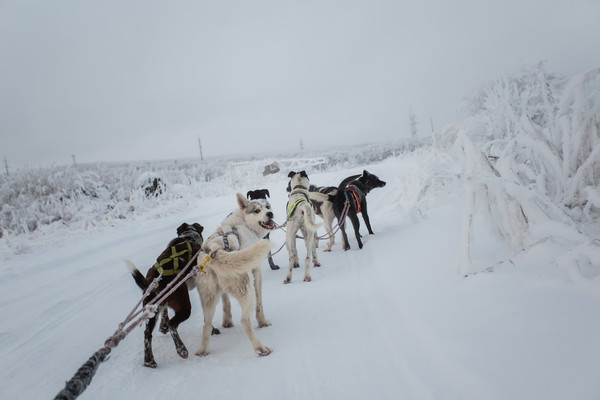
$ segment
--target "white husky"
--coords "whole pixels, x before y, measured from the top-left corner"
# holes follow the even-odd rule
[[[263,239],[275,225],[270,204],[264,199],[248,201],[242,194],[237,193],[237,200],[239,208],[228,216],[215,233],[204,242],[198,260],[199,264],[208,255],[215,255],[204,268],[205,273],[198,273],[197,286],[201,299],[204,315],[204,325],[202,334],[201,345],[196,354],[202,356],[209,354],[209,341],[212,330],[212,321],[219,298],[223,293],[223,327],[232,327],[231,306],[227,293],[237,299],[242,309],[241,323],[255,352],[264,357],[273,351],[264,345],[256,338],[252,326],[252,311],[256,308],[256,318],[260,327],[270,326],[270,322],[265,317],[262,302],[262,274],[260,268],[261,262],[266,258],[270,248],[269,240]]]
[[[292,271],[293,267],[299,267],[298,255],[296,245],[296,234],[299,229],[302,233],[307,249],[305,261],[305,268],[304,281],[308,282],[311,281],[311,277],[309,268],[311,255],[315,267],[320,266],[316,252],[316,242],[315,233],[322,224],[316,224],[314,221],[314,211],[310,199],[308,190],[310,183],[307,175],[305,171],[296,172],[292,171],[288,176],[290,179],[290,192],[287,207],[287,212],[288,218],[287,222],[286,245],[289,255],[289,270],[283,283],[291,283]]]

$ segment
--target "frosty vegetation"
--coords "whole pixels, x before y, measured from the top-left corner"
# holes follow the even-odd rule
[[[493,229],[509,243],[512,249],[526,249],[538,242],[551,239],[587,236],[585,249],[581,249],[579,264],[591,264],[593,255],[598,255],[599,240],[594,238],[594,225],[600,217],[600,134],[600,69],[594,69],[568,79],[547,73],[541,65],[531,70],[522,70],[510,76],[497,79],[476,90],[462,105],[462,119],[444,128],[442,142],[460,161],[464,171],[463,179],[467,191],[463,232],[464,245],[463,265],[469,265],[472,240],[472,222],[477,209],[487,215]]]
[[[231,176],[231,165],[243,162],[245,166],[245,184],[258,183],[270,178],[263,176],[264,167],[280,158],[298,158],[323,157],[326,163],[318,166],[319,171],[370,164],[402,153],[424,143],[411,141],[398,141],[393,143],[382,143],[353,147],[266,156],[258,155],[211,159],[202,161],[198,159],[128,163],[104,163],[17,170],[0,178],[0,238],[4,239],[4,246],[11,246],[12,239],[26,234],[34,237],[57,231],[77,231],[118,224],[120,220],[155,217],[185,209],[193,200],[204,197],[231,193],[236,183]]]
[[[474,220],[483,214],[493,231],[502,238],[513,252],[525,251],[544,241],[573,239],[580,246],[573,256],[577,265],[590,265],[594,257],[600,257],[597,233],[600,211],[600,68],[567,78],[547,72],[541,64],[489,82],[476,89],[460,106],[457,118],[430,141],[424,139],[276,155],[257,155],[216,159],[83,165],[21,170],[0,177],[0,249],[5,253],[28,252],[17,238],[27,235],[34,237],[57,231],[74,232],[119,224],[123,220],[154,218],[186,209],[199,198],[226,194],[260,184],[274,177],[262,175],[263,168],[279,159],[299,157],[321,157],[327,160],[316,168],[321,171],[360,167],[392,157],[404,157],[416,148],[427,153],[413,185],[407,184],[406,198],[415,205],[426,196],[438,198],[445,194],[460,192],[465,200],[463,228],[462,273],[470,273]],[[243,186],[232,178],[231,164],[244,162]]]

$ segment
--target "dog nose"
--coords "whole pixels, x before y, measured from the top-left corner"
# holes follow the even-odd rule
[[[266,217],[273,218],[273,212],[268,212],[266,215],[268,216]]]

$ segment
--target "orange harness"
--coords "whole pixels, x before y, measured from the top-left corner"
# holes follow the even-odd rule
[[[361,210],[359,198],[355,191],[355,186],[353,185],[351,185],[347,187],[355,198],[356,203],[357,215]],[[347,195],[346,196],[347,198]]]

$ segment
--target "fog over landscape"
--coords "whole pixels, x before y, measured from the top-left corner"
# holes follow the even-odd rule
[[[301,140],[305,149],[410,138],[409,114],[414,113],[418,134],[428,137],[432,128],[437,132],[453,120],[461,98],[482,82],[544,61],[548,70],[568,77],[600,65],[600,53],[596,51],[600,28],[596,21],[600,4],[590,0],[562,1],[553,0],[465,1],[313,1],[293,3],[264,0],[256,2],[233,1],[216,3],[189,1],[170,3],[155,1],[59,2],[6,0],[0,6],[0,155],[7,159],[10,168],[73,164],[108,161],[130,161],[199,157],[199,138],[205,157],[257,152],[297,150]]]

